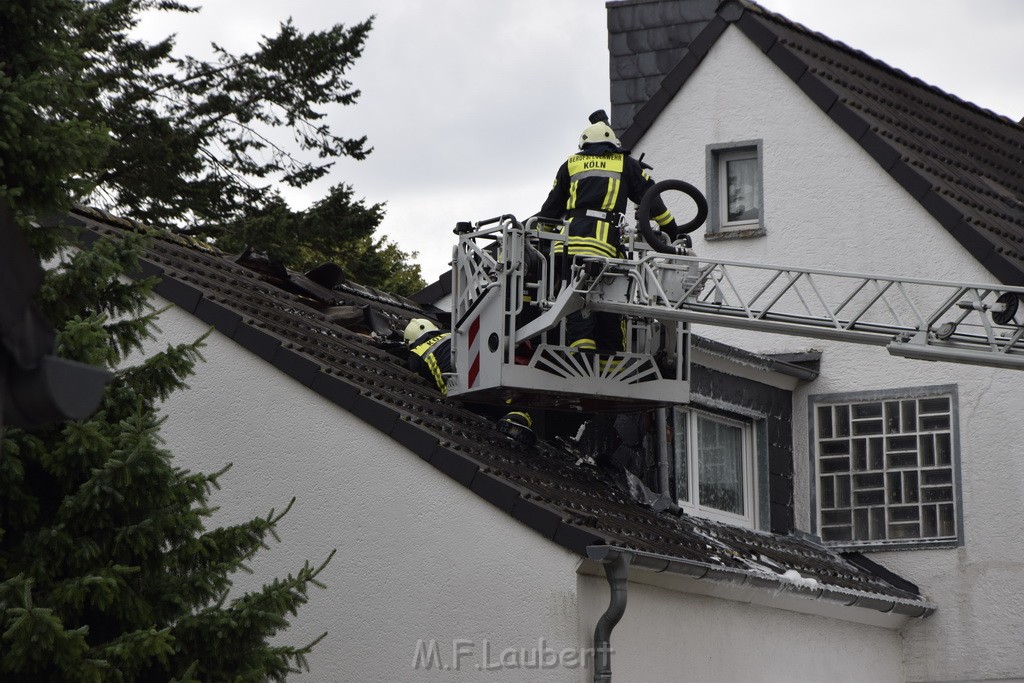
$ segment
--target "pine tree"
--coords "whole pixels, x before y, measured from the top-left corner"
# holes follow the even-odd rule
[[[66,208],[68,193],[87,191],[104,158],[106,134],[103,122],[89,116],[80,98],[91,89],[88,53],[98,11],[133,2],[83,3],[78,0],[40,0],[0,5],[0,198],[15,210],[39,256],[51,265],[37,303],[57,332],[57,353],[63,357],[108,368],[116,373],[95,416],[31,431],[7,427],[0,434],[0,681],[237,681],[282,680],[290,670],[301,669],[314,642],[295,646],[269,643],[304,603],[325,564],[305,566],[250,593],[228,596],[232,578],[274,535],[284,510],[232,526],[208,528],[211,494],[226,471],[205,474],[179,469],[160,438],[161,402],[185,386],[201,357],[202,340],[168,347],[136,362],[146,340],[154,337],[157,314],[148,303],[154,280],[127,280],[146,244],[144,235],[96,242],[90,249],[75,249],[74,236],[59,227],[29,227],[28,216],[42,216]]]

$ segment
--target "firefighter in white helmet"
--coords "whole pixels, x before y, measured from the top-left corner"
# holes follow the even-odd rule
[[[410,350],[408,361],[409,367],[429,381],[434,382],[443,395],[447,395],[447,384],[444,375],[453,372],[451,360],[451,333],[440,330],[432,321],[421,318],[413,318],[404,329],[404,338]]]
[[[445,376],[454,371],[451,359],[451,333],[439,329],[432,321],[422,318],[414,318],[406,325],[403,336],[409,349],[408,366],[427,380],[432,381],[443,395],[447,395],[447,382]],[[523,445],[531,446],[535,443],[536,437],[532,430],[532,418],[526,411],[515,410],[501,414],[500,410],[490,417],[497,417],[498,429],[507,437]],[[490,409],[477,405],[478,412],[493,413]]]
[[[622,149],[604,111],[600,110],[590,115],[590,124],[582,133],[579,140],[579,152],[570,156],[558,169],[553,186],[538,215],[543,218],[569,218],[567,252],[569,256],[583,255],[616,258],[622,256],[618,225],[629,201],[639,204],[645,193],[656,184],[643,165]],[[619,315],[612,313],[599,313],[585,317],[578,310],[567,318],[567,334],[571,345],[581,351],[611,353],[623,350],[623,336]],[[676,240],[678,228],[672,215],[659,197],[654,201],[651,212],[654,219],[671,240]]]

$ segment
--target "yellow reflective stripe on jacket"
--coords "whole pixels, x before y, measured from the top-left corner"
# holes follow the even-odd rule
[[[533,424],[532,417],[528,413],[521,411],[512,411],[507,414],[503,417],[507,418],[511,416],[517,416],[523,418],[526,427],[532,428]]]
[[[578,185],[576,181],[571,181],[569,188],[569,197],[566,204],[566,209],[575,209],[577,202],[577,191]]]
[[[579,236],[570,236],[568,240],[567,253],[571,255],[594,255],[612,258],[616,258],[619,255],[616,247],[604,241],[595,238]]]
[[[602,203],[602,210],[611,211],[615,208],[621,183],[621,179],[618,177],[609,179],[605,197]]]
[[[433,356],[434,346],[448,337],[446,334],[439,334],[416,346],[411,349],[412,353],[418,355],[425,362],[439,389],[444,396],[447,392],[447,386],[437,359]]]
[[[666,209],[667,210],[653,218],[660,226],[664,226],[673,220],[673,218],[670,211]]]
[[[594,351],[597,349],[595,340],[588,338],[582,338],[570,343],[570,348],[582,351]]]

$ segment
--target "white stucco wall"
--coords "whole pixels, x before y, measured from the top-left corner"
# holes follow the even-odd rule
[[[756,682],[851,682],[894,683],[902,680],[901,641],[898,633],[887,629],[718,598],[682,593],[661,587],[631,582],[628,587],[627,604],[622,620],[616,625],[611,635],[613,680],[657,682],[689,681]],[[606,579],[581,574],[579,581],[580,624],[595,624],[608,605],[609,588]],[[588,633],[592,642],[593,627]]]
[[[653,166],[656,179],[678,177],[705,188],[705,145],[759,139],[763,141],[765,237],[708,242],[695,232],[697,253],[721,259],[968,282],[996,282],[924,210],[754,46],[732,26],[636,147]],[[965,525],[964,547],[957,549],[876,553],[872,557],[916,583],[940,608],[930,619],[911,623],[904,632],[907,680],[1015,679],[1024,675],[1024,610],[1018,609],[1024,587],[1024,526],[1019,522],[1024,494],[1024,459],[1020,453],[1024,432],[1016,415],[1024,401],[1023,376],[1013,371],[891,358],[883,348],[703,327],[697,332],[750,350],[769,352],[823,349],[821,378],[794,393],[797,526],[810,529],[807,396],[814,394],[956,383],[959,392],[961,460]]]
[[[493,664],[506,647],[537,649],[540,637],[554,651],[577,646],[576,567],[579,559],[493,507],[381,433],[328,402],[215,331],[203,353],[208,360],[191,381],[192,390],[173,396],[166,406],[167,422],[163,432],[179,466],[210,472],[234,462],[211,501],[222,507],[216,522],[235,522],[283,508],[293,496],[298,500],[278,529],[283,542],[257,555],[252,564],[256,577],[239,576],[238,585],[250,585],[297,571],[306,559],[319,564],[334,547],[339,553],[320,576],[328,590],[315,590],[282,640],[301,645],[328,631],[309,659],[312,671],[299,680],[363,683],[405,681],[475,681],[488,677],[516,681],[580,679],[580,670],[505,669],[483,674],[475,666]],[[167,341],[191,341],[207,329],[205,324],[173,307],[160,318]],[[454,647],[462,653],[459,672],[412,668],[418,640],[435,640],[442,663],[452,666]]]

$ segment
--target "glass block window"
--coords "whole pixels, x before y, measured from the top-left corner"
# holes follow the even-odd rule
[[[673,445],[676,495],[679,505],[691,513],[747,526],[754,525],[754,471],[751,424],[689,409],[678,409],[674,411]]]
[[[817,483],[818,525],[822,541],[838,545],[909,545],[958,543],[960,522],[956,391],[919,390],[880,395],[848,396],[840,398],[812,397],[813,441]]]

